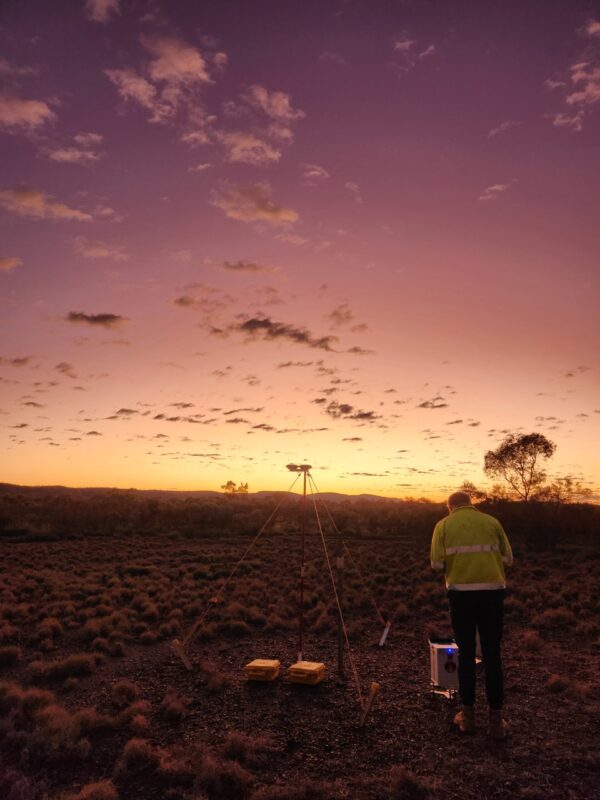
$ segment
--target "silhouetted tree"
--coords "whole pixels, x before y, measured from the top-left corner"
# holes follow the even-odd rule
[[[478,489],[471,481],[465,480],[459,488],[459,492],[460,491],[466,492],[470,496],[472,500],[484,501],[488,498],[488,494],[486,491]]]
[[[548,485],[540,488],[535,497],[536,500],[551,502],[559,505],[576,502],[584,502],[589,499],[592,493],[590,489],[583,486],[581,482],[575,479],[571,475],[561,477],[557,477]]]
[[[504,480],[519,499],[529,501],[542,487],[546,478],[546,474],[539,466],[540,459],[549,459],[556,451],[556,445],[538,432],[519,436],[510,433],[495,451],[490,450],[485,454],[484,465],[484,471],[486,475]]]

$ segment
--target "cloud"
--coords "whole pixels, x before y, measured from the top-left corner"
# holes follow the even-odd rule
[[[14,269],[22,264],[22,259],[15,257],[0,257],[0,272],[8,272]]]
[[[120,14],[120,0],[86,0],[85,9],[87,17],[92,21],[100,23],[104,23],[108,21],[112,15]]]
[[[120,97],[125,101],[134,103],[150,112],[149,122],[164,124],[171,123],[182,110],[186,115],[186,124],[191,128],[181,138],[189,144],[202,143],[208,140],[203,128],[213,119],[208,117],[197,96],[197,90],[212,82],[206,60],[197,48],[174,36],[141,34],[140,39],[142,45],[154,58],[142,64],[140,72],[130,67],[104,70],[105,74],[116,87]]]
[[[72,364],[65,362],[60,362],[59,364],[55,365],[55,369],[65,375],[72,379],[76,379],[78,376],[75,374],[74,369]]]
[[[243,187],[226,184],[212,194],[211,204],[223,210],[227,217],[245,222],[266,222],[271,225],[276,226],[292,224],[298,221],[299,217],[298,213],[292,209],[276,205],[271,199],[271,189],[269,183],[263,182]]]
[[[587,62],[581,62],[571,66],[570,71],[570,79],[576,90],[567,95],[566,99],[567,105],[591,105],[600,102],[600,66],[594,65]]]
[[[357,183],[351,181],[344,183],[344,188],[351,194],[357,204],[362,204],[363,201],[360,193],[360,189]]]
[[[314,164],[306,164],[303,168],[303,177],[306,183],[313,185],[320,183],[330,178],[330,174],[321,166]]]
[[[295,122],[305,117],[305,112],[299,109],[294,109],[291,104],[291,96],[283,91],[276,91],[270,92],[263,86],[257,84],[250,87],[242,98],[244,102],[254,109],[262,111],[269,118],[269,134],[277,138],[291,141],[293,137],[291,125]]]
[[[584,116],[582,111],[574,114],[568,114],[561,112],[559,112],[554,114],[548,115],[552,120],[553,127],[566,128],[570,128],[578,132],[583,129],[583,120]]]
[[[417,405],[417,408],[432,409],[446,408],[448,405],[447,403],[443,402],[444,398],[437,396],[432,399],[433,400],[424,401]]]
[[[129,256],[125,252],[122,246],[109,245],[100,241],[96,242],[92,242],[84,237],[76,237],[74,240],[74,245],[77,252],[85,258],[96,259],[110,259],[116,261],[123,261],[128,260]]]
[[[70,207],[62,203],[55,202],[45,193],[33,188],[24,187],[0,190],[0,205],[7,210],[20,216],[60,220],[90,221],[93,217],[88,213]]]
[[[318,61],[323,62],[327,62],[337,64],[341,66],[348,66],[348,61],[338,54],[333,52],[326,51],[318,56]]]
[[[207,71],[207,65],[205,60],[198,49],[173,36],[143,35],[140,38],[142,44],[155,58],[150,63],[148,70],[150,77],[157,82],[165,82],[169,84],[181,84],[210,83],[211,79]]]
[[[47,148],[43,153],[51,160],[60,163],[65,163],[76,164],[85,166],[93,163],[99,160],[103,154],[97,151],[97,147],[102,143],[103,138],[100,134],[92,133],[79,133],[73,137],[74,144],[53,149]]]
[[[56,116],[45,101],[24,99],[5,91],[0,93],[0,129],[10,133],[21,132],[32,132],[54,120]]]
[[[368,411],[356,410],[352,405],[345,403],[340,403],[331,400],[324,410],[329,416],[335,419],[345,418],[355,421],[369,422],[378,419],[378,415],[373,411]],[[322,403],[324,399],[320,398],[316,402]]]
[[[436,49],[434,44],[423,46],[418,43],[416,39],[411,38],[408,33],[405,32],[395,37],[392,43],[393,50],[397,57],[398,61],[396,65],[402,72],[408,72],[414,67],[423,59],[435,55]]]
[[[279,271],[278,267],[269,266],[254,262],[240,260],[236,262],[224,261],[221,263],[221,267],[226,270],[234,272],[263,273],[271,273]]]
[[[586,23],[585,29],[585,33],[589,36],[596,37],[600,37],[600,21],[592,19],[588,19]]]
[[[337,326],[342,326],[348,324],[354,320],[354,315],[347,303],[344,303],[334,308],[332,312],[325,316],[329,319]]]
[[[109,313],[89,314],[77,311],[70,311],[65,319],[67,321],[77,323],[83,323],[93,326],[97,326],[109,328],[113,327],[128,319],[120,315]]]
[[[521,125],[521,123],[517,121],[509,120],[505,120],[496,127],[490,130],[488,134],[488,138],[494,138],[499,135],[514,127]]]
[[[8,358],[0,357],[0,364],[6,364],[17,367],[22,367],[27,365],[31,361],[31,357],[24,357]]]
[[[497,197],[501,194],[505,192],[512,186],[515,181],[514,180],[504,184],[498,184],[492,185],[484,189],[482,193],[478,198],[479,201],[488,201],[493,199]]]
[[[226,336],[231,332],[238,332],[246,335],[247,340],[255,340],[274,341],[284,339],[313,348],[333,351],[332,345],[338,341],[337,337],[333,336],[316,337],[304,328],[281,322],[276,322],[266,317],[261,318],[253,317],[239,323],[233,324],[224,329],[212,328],[210,332],[214,335]]]
[[[188,168],[188,172],[202,172],[210,168],[212,164],[207,162],[205,163],[199,163],[196,165]]]
[[[282,152],[263,140],[249,133],[239,131],[237,132],[222,132],[217,135],[218,140],[224,145],[226,152],[226,159],[231,163],[243,163],[258,166],[262,166],[278,162],[281,158]]]

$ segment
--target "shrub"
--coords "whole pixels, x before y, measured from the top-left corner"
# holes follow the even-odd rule
[[[129,705],[140,696],[140,690],[136,683],[126,679],[123,679],[114,684],[111,690],[111,699],[114,706],[118,708],[124,708]]]
[[[160,757],[158,753],[147,740],[139,738],[133,738],[126,743],[122,752],[115,766],[114,773],[115,777],[122,779],[133,778],[142,773],[155,772],[160,762]]]
[[[168,688],[160,706],[160,710],[162,715],[167,722],[174,723],[179,723],[185,716],[189,701],[185,698],[180,696],[173,688]]]
[[[522,632],[519,638],[524,650],[531,652],[538,652],[542,650],[544,646],[544,642],[537,632],[537,631],[527,629]]]
[[[222,761],[210,754],[205,753],[201,758],[196,770],[196,780],[200,788],[207,793],[211,800],[231,800],[231,798],[243,798],[247,795],[254,776],[236,762]]]
[[[403,766],[394,766],[390,771],[387,783],[389,800],[425,800],[431,796],[432,792],[432,787],[429,781],[420,778]]]
[[[96,669],[96,660],[93,655],[77,654],[61,660],[51,661],[46,662],[39,660],[31,662],[27,669],[27,675],[32,682],[43,682],[57,680],[62,680],[69,677],[81,677],[89,675]]]
[[[87,784],[81,789],[77,795],[73,796],[72,800],[118,800],[118,794],[116,788],[111,780],[104,780]]]
[[[550,691],[554,693],[560,693],[564,691],[569,687],[570,683],[567,679],[559,675],[555,674],[551,674],[546,681],[546,688]]]
[[[552,609],[548,608],[533,618],[532,623],[535,626],[543,629],[564,628],[575,624],[576,620],[575,614],[570,610],[563,608]]]
[[[0,648],[0,667],[12,666],[20,661],[22,653],[21,648],[17,646],[5,646]]]
[[[221,750],[224,757],[230,760],[234,760],[245,766],[252,767],[258,767],[264,765],[267,760],[276,752],[276,748],[268,737],[258,735],[250,736],[240,732],[232,731],[227,736],[223,743]]]

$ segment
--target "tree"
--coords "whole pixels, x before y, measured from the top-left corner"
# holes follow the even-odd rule
[[[535,499],[554,503],[558,505],[580,502],[585,502],[590,499],[592,492],[589,488],[584,487],[582,483],[571,476],[567,475],[562,477],[557,477],[548,485],[543,487],[535,494]]]
[[[488,495],[486,491],[478,489],[471,481],[465,480],[459,488],[459,492],[460,491],[467,493],[471,498],[481,502],[488,499]]]
[[[546,478],[546,474],[539,466],[541,459],[548,459],[553,455],[557,446],[540,433],[532,433],[519,436],[510,433],[495,451],[490,450],[485,454],[484,465],[484,471],[486,475],[504,480],[519,499],[529,501],[542,486]]]
[[[248,494],[248,483],[240,483],[239,487],[237,487],[236,483],[230,480],[227,483],[221,486],[225,493],[230,495],[239,494]]]

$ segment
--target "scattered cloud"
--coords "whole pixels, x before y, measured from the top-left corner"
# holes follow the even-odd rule
[[[95,133],[79,133],[73,137],[73,144],[54,148],[46,148],[43,152],[48,159],[59,163],[65,163],[86,166],[94,163],[100,159],[103,154],[97,150],[103,139],[102,135]]]
[[[243,187],[234,185],[224,184],[212,194],[211,203],[225,213],[227,217],[245,222],[265,222],[274,226],[292,224],[298,221],[299,217],[297,212],[290,208],[276,205],[271,199],[271,188],[268,183],[262,182]]]
[[[440,396],[436,396],[431,400],[424,401],[418,404],[417,408],[431,409],[435,409],[444,408],[448,407],[448,403],[443,402],[444,398]]]
[[[139,71],[131,67],[104,70],[106,76],[114,84],[121,99],[127,103],[132,103],[149,112],[149,122],[159,124],[171,124],[178,117],[182,117],[187,129],[182,138],[188,144],[206,143],[207,137],[205,129],[213,120],[206,112],[198,95],[199,90],[213,82],[208,70],[208,61],[199,49],[175,36],[141,34],[140,43],[152,57],[142,64]]]
[[[226,160],[232,163],[243,163],[255,166],[263,166],[278,162],[281,158],[282,152],[263,140],[250,133],[239,131],[235,132],[221,132],[217,134],[217,138],[226,149]]]
[[[86,324],[92,326],[97,326],[110,328],[118,325],[127,319],[126,317],[110,313],[89,314],[78,311],[71,311],[65,318],[66,321]]]
[[[92,214],[70,207],[65,204],[53,201],[50,196],[39,190],[28,187],[19,187],[17,188],[0,190],[0,206],[17,215],[45,219],[83,221],[89,221],[93,219]]]
[[[330,401],[324,408],[325,413],[329,416],[335,419],[349,419],[354,421],[365,422],[373,421],[379,418],[377,414],[373,411],[368,411],[358,410],[348,403],[339,403],[336,401]],[[323,398],[319,398],[313,402],[323,405],[327,401]]]
[[[578,59],[569,68],[564,80],[547,79],[544,83],[546,87],[552,90],[559,89],[564,91],[564,101],[568,110],[547,115],[552,121],[554,127],[569,129],[578,132],[582,130],[586,114],[600,101],[600,22],[594,19],[588,19],[585,25],[579,32],[580,36],[585,39],[585,48]]]
[[[496,184],[489,186],[483,190],[482,194],[478,198],[479,201],[488,201],[497,198],[501,194],[507,191],[512,186],[515,181],[514,180],[504,184]]]
[[[106,23],[112,16],[120,13],[120,0],[86,0],[85,9],[87,17],[92,21],[100,23]]]
[[[19,266],[23,263],[21,258],[16,257],[0,257],[0,272],[9,272]]]
[[[566,128],[572,128],[570,129],[580,132],[583,128],[583,120],[584,116],[582,112],[578,112],[574,114],[571,114],[560,112],[554,114],[548,115],[552,120],[553,127]]]
[[[330,178],[329,172],[319,165],[313,164],[307,164],[303,166],[303,178],[306,183],[310,185],[316,185]]]
[[[286,340],[313,348],[321,349],[329,351],[333,351],[333,345],[339,340],[334,336],[327,336],[317,337],[304,328],[281,322],[274,321],[267,317],[260,318],[254,317],[231,325],[224,329],[211,328],[210,332],[214,335],[226,336],[232,332],[238,332],[244,334],[247,340],[260,340],[267,341]]]
[[[235,272],[258,273],[271,273],[279,271],[279,267],[264,265],[256,262],[240,260],[236,262],[224,261],[220,264],[222,268],[228,271]]]
[[[341,66],[348,66],[348,61],[337,53],[325,51],[317,58],[321,62],[327,62],[337,64]]]
[[[344,188],[348,191],[353,198],[357,204],[362,204],[363,200],[360,191],[359,185],[355,182],[349,181],[344,184]]]
[[[242,100],[249,106],[264,113],[268,119],[268,133],[273,137],[289,141],[293,140],[292,124],[306,116],[304,111],[292,107],[290,95],[282,91],[269,91],[264,86],[256,84],[248,88],[246,93],[242,96]]]
[[[0,130],[11,133],[23,132],[30,133],[35,131],[56,118],[55,114],[47,103],[41,100],[25,99],[3,90],[0,94]]]
[[[407,72],[414,68],[421,60],[432,56],[436,53],[436,48],[434,44],[422,45],[415,39],[411,37],[408,33],[404,32],[394,38],[392,45],[396,59],[395,66],[402,72]]]
[[[199,163],[196,165],[188,168],[188,172],[201,172],[205,171],[211,167],[212,165],[213,164],[207,162],[205,163]]]
[[[488,138],[494,138],[499,135],[504,133],[510,129],[521,125],[521,123],[517,121],[509,120],[505,120],[496,127],[490,130],[488,134]]]
[[[27,365],[31,361],[31,357],[18,357],[10,358],[0,357],[0,364],[4,365],[8,365],[18,367],[22,367]]]
[[[75,374],[74,369],[72,364],[65,362],[61,362],[54,366],[56,370],[61,373],[72,379],[76,379],[78,376]]]
[[[85,258],[94,259],[108,259],[116,261],[126,261],[129,257],[122,246],[109,245],[101,241],[93,242],[83,237],[76,237],[74,240],[74,245],[77,252]]]

